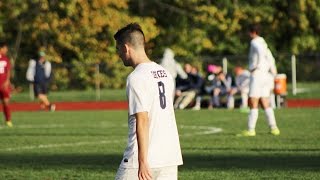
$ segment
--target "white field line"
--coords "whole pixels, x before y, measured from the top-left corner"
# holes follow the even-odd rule
[[[311,91],[311,89],[305,88],[297,88],[296,92],[297,90],[297,93],[302,93]]]
[[[8,148],[0,149],[0,151],[11,151],[24,150],[41,149],[55,148],[66,147],[84,146],[87,145],[105,144],[114,143],[118,143],[121,141],[113,140],[111,141],[102,141],[90,142],[86,142],[68,143],[54,144],[50,144],[42,145],[44,144],[29,146],[25,146],[12,148]]]
[[[110,141],[106,141],[86,142],[69,143],[53,144],[44,144],[28,146],[23,146],[19,147],[9,148],[0,149],[0,151],[15,151],[24,150],[41,149],[56,148],[65,147],[86,146],[101,144],[119,143],[122,141],[116,140],[108,140]],[[182,134],[179,136],[184,136],[189,137],[187,136],[202,135],[215,134],[223,131],[222,130],[221,128],[212,127],[208,126],[192,126],[180,125],[182,126],[178,126],[183,129],[188,129],[199,130],[201,131],[190,133]],[[49,125],[41,125],[37,126],[31,125],[21,125],[17,127],[24,128],[63,128],[66,126],[62,125],[56,125],[53,124]]]
[[[71,128],[78,127],[95,128],[109,128],[122,127],[126,127],[128,126],[124,124],[119,126],[110,125],[102,124],[104,125],[96,124],[98,125],[81,126],[71,126],[73,125],[67,126],[63,124],[48,124],[46,125],[14,125],[14,128],[23,129],[43,129],[60,128]]]
[[[203,135],[214,134],[222,132],[223,130],[220,128],[208,126],[187,126],[183,125],[178,127],[181,127],[179,128],[186,129],[193,129],[200,130],[200,132],[196,132],[183,134],[180,136],[188,136],[199,135]]]
[[[55,128],[65,128],[65,125],[61,124],[48,124],[46,125],[15,125],[14,128],[25,129],[33,129],[42,128],[46,129]]]

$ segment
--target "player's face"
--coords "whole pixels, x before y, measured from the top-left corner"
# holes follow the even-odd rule
[[[184,69],[186,73],[191,73],[192,69],[192,66],[189,64],[185,64]]]
[[[6,46],[4,46],[0,48],[0,53],[4,55],[6,55],[8,51],[8,47]]]
[[[117,42],[116,45],[117,53],[123,62],[124,65],[127,66],[131,66],[129,59],[130,61],[130,59],[127,52],[128,52],[127,49],[127,47],[123,44]]]
[[[249,32],[249,36],[251,39],[255,38],[256,34],[255,32]]]

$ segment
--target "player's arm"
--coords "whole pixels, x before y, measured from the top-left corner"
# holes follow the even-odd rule
[[[35,71],[36,61],[32,59],[29,61],[29,63],[28,68],[26,74],[26,79],[31,83],[35,82],[34,81]]]
[[[10,63],[9,62],[6,68],[8,69],[6,69],[7,75],[7,77],[5,81],[3,86],[5,87],[3,88],[8,88],[10,85],[11,69]]]
[[[249,58],[249,66],[248,68],[251,73],[255,71],[257,68],[259,64],[259,51],[257,45],[255,43],[251,43],[250,47]]]
[[[148,151],[149,133],[149,124],[148,113],[146,112],[140,112],[135,114],[136,120],[136,131],[138,147],[138,154],[139,168],[138,177],[139,175],[139,180],[151,180],[152,178],[150,169],[148,163],[148,158],[147,160],[148,155]]]

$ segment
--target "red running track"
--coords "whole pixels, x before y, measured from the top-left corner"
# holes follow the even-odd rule
[[[89,101],[91,102],[58,102],[54,103],[56,106],[56,111],[73,110],[120,110],[124,110],[128,109],[128,105],[127,102],[120,101],[100,102],[93,102]],[[31,102],[25,102],[23,103],[12,103],[11,102],[10,107],[12,111],[39,111],[40,107],[39,103]],[[2,111],[1,107],[0,111]]]
[[[320,107],[320,99],[288,99],[287,102],[287,107],[292,108],[299,108],[299,107],[303,108],[307,108],[314,107],[312,108]]]
[[[55,103],[56,105],[56,110],[58,111],[71,110],[76,110],[74,111],[81,110],[127,110],[128,106],[127,102],[123,101],[101,101],[95,102],[89,101],[91,102],[59,102]],[[320,99],[291,99],[287,100],[287,107],[290,108],[320,108]],[[12,111],[39,111],[40,107],[38,103],[34,102],[26,102],[22,103],[11,103],[10,106]],[[2,111],[2,108],[0,108],[0,111]]]

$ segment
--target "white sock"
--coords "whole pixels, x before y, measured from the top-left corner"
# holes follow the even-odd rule
[[[256,123],[258,118],[258,109],[250,109],[249,115],[248,118],[248,127],[249,131],[255,130]]]
[[[227,106],[229,109],[233,109],[234,107],[234,97],[231,95],[229,95],[227,99]]]
[[[244,93],[241,94],[242,103],[241,107],[243,108],[247,108],[248,106],[248,94]]]
[[[270,107],[266,109],[265,110],[265,114],[270,128],[272,129],[277,128],[276,121],[273,109]]]
[[[195,107],[200,107],[201,106],[201,102],[202,98],[201,96],[197,96],[196,98],[196,102]]]
[[[214,106],[219,107],[220,107],[220,100],[218,95],[215,95],[213,98],[213,100]]]

